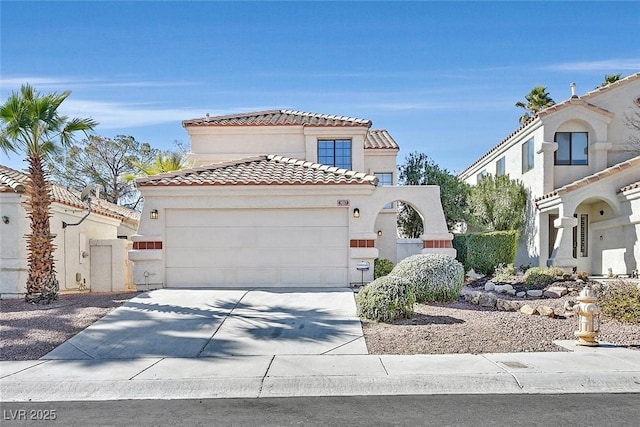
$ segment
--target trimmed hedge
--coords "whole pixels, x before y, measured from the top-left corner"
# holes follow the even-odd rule
[[[453,247],[457,252],[456,258],[459,262],[463,264],[465,272],[470,270],[472,267],[469,266],[467,262],[467,238],[469,234],[455,234],[452,243]]]
[[[477,272],[483,274],[492,274],[497,266],[501,264],[507,265],[515,262],[520,233],[514,229],[509,231],[498,231],[482,233],[471,233],[462,238],[458,236],[454,237],[454,246],[458,251],[458,259],[464,260],[465,270],[473,269]]]
[[[443,302],[458,300],[463,284],[464,278],[464,269],[461,263],[449,256],[440,254],[419,254],[406,258],[397,264],[389,275],[402,277],[413,285],[413,291],[418,302]]]
[[[356,296],[356,302],[358,315],[365,318],[381,322],[391,322],[396,319],[401,317],[408,318],[412,316],[414,310],[415,298],[412,285],[404,279],[400,277],[387,275],[379,278],[368,284],[361,289]]]
[[[388,259],[384,258],[381,259],[377,257],[374,261],[374,279],[388,275],[392,270],[394,266],[393,262]]]

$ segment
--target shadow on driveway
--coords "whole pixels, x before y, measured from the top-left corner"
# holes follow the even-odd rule
[[[67,341],[43,357],[43,359],[122,359],[152,357],[199,357],[251,355],[300,354],[327,354],[332,353],[367,354],[360,322],[356,315],[354,296],[350,289],[260,289],[244,290],[162,289],[139,295]]]

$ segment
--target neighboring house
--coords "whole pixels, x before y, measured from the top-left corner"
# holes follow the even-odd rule
[[[90,290],[95,292],[122,291],[132,286],[132,267],[127,258],[127,252],[132,244],[128,239],[138,228],[139,214],[132,210],[92,197],[92,213],[78,225],[74,226],[88,213],[88,205],[80,199],[80,193],[58,185],[52,185],[52,200],[50,225],[55,247],[54,258],[60,290]],[[25,235],[30,234],[30,223],[25,210],[26,190],[28,174],[0,165],[0,298],[20,297],[25,295],[28,267],[28,256]],[[70,225],[63,228],[63,221]]]
[[[385,130],[372,130],[370,120],[286,110],[274,110],[261,112],[187,120],[182,123],[191,137],[191,159],[195,165],[193,169],[147,177],[137,181],[145,200],[140,227],[129,256],[135,264],[134,280],[137,285],[162,286],[344,286],[349,283],[372,280],[374,258],[388,258],[396,262],[396,226],[397,200],[409,203],[423,215],[427,231],[422,237],[422,252],[439,252],[455,255],[442,210],[438,186],[398,187],[396,171],[398,145]],[[356,267],[368,262],[371,269],[363,272]]]
[[[517,264],[550,265],[587,272],[594,275],[631,274],[639,268],[640,258],[640,147],[634,147],[630,142],[631,138],[640,136],[626,124],[626,117],[640,107],[640,72],[579,97],[573,85],[571,98],[544,110],[497,145],[461,173],[459,178],[473,185],[484,174],[506,174],[523,182],[529,192],[529,204],[526,226],[518,253]]]

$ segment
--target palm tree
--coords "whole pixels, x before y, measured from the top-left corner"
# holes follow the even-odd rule
[[[608,85],[615,82],[619,81],[622,77],[623,76],[619,73],[615,74],[608,75],[610,74],[605,75],[603,83],[599,85],[596,89],[607,86]]]
[[[10,151],[25,154],[28,163],[29,177],[27,187],[27,213],[30,220],[31,234],[26,236],[28,255],[28,272],[26,301],[36,303],[42,302],[48,303],[57,298],[59,286],[55,275],[53,235],[50,230],[50,216],[51,194],[44,163],[47,156],[58,149],[58,144],[69,145],[74,141],[74,134],[80,131],[85,133],[95,127],[98,123],[91,119],[71,118],[61,115],[58,109],[70,94],[68,90],[60,94],[52,93],[43,96],[31,86],[27,84],[22,86],[19,92],[13,92],[0,109],[0,146],[6,154]]]
[[[190,167],[190,162],[186,161],[182,153],[181,153],[171,151],[158,153],[153,162],[147,163],[133,162],[133,165],[138,168],[143,175],[147,176],[176,171]],[[136,177],[126,177],[130,180]]]
[[[182,169],[190,168],[192,165],[191,161],[186,160],[182,153],[171,151],[159,152],[153,161],[144,163],[135,161],[131,163],[139,170],[139,174],[127,174],[122,177],[127,182],[133,182],[140,177],[155,175],[162,173],[178,171]],[[140,195],[135,203],[131,208],[133,209],[137,209],[140,202],[144,198]]]
[[[552,99],[547,91],[547,87],[541,86],[535,86],[530,93],[525,96],[526,103],[520,101],[515,104],[515,106],[527,110],[519,119],[520,124],[523,125],[532,118],[536,116],[538,112],[545,108],[549,107],[555,104],[555,101]]]

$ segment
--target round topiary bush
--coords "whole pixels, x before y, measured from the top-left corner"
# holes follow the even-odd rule
[[[415,297],[413,293],[411,284],[402,278],[388,275],[377,279],[362,288],[356,296],[356,303],[359,316],[372,320],[383,322],[390,322],[398,318],[404,317],[407,318],[412,316],[415,302]]]
[[[417,302],[444,302],[453,301],[458,299],[463,285],[464,277],[464,269],[462,264],[450,256],[439,254],[419,254],[406,258],[395,266],[390,275],[401,277],[413,284],[413,288]]]

